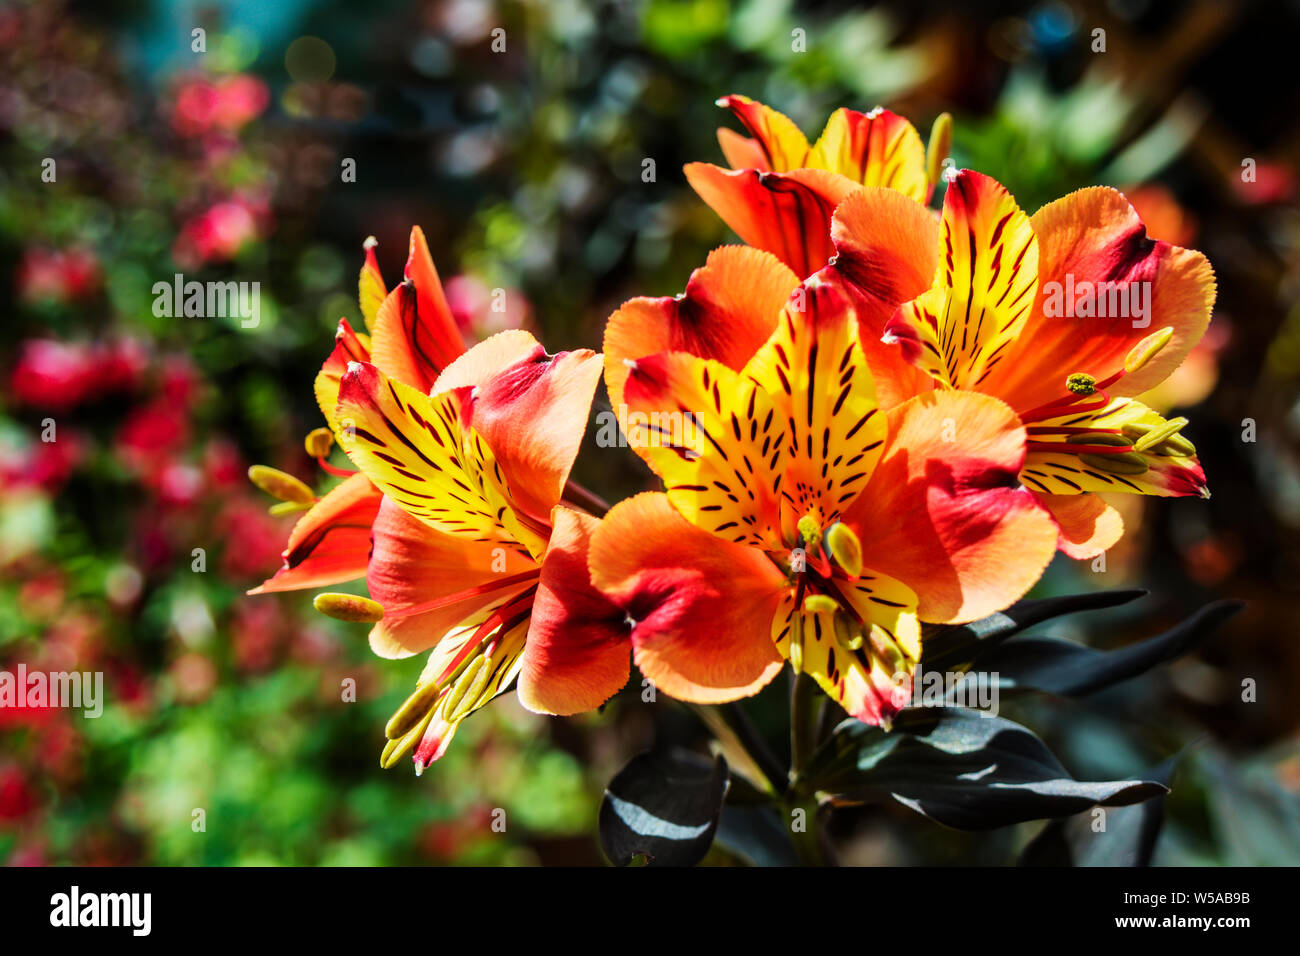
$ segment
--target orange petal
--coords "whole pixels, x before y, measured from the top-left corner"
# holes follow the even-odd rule
[[[584,434],[601,366],[601,356],[586,349],[549,355],[528,331],[507,329],[476,345],[447,367],[434,386],[434,395],[462,388],[471,388],[470,418],[473,429],[484,437],[504,472],[516,510],[522,510],[542,524],[549,524],[551,510],[559,500]]]
[[[426,393],[441,371],[466,350],[464,341],[448,305],[422,230],[416,225],[411,232],[409,256],[405,269],[405,281],[392,290],[381,306],[374,325],[374,360],[385,372]]]
[[[542,348],[536,338],[529,332],[519,329],[512,329],[497,333],[478,343],[455,359],[437,378],[433,388],[433,393],[443,393],[466,387],[472,388],[482,385],[505,369],[528,358]]]
[[[1210,497],[1205,475],[1193,445],[1182,435],[1139,451],[1136,445],[1099,445],[1089,439],[1089,433],[1103,437],[1104,441],[1125,436],[1128,441],[1138,441],[1142,435],[1163,430],[1171,424],[1156,411],[1132,398],[1117,398],[1098,409],[1035,421],[1020,480],[1033,490],[1046,494],[1070,495],[1091,492],[1126,492],[1170,497],[1191,496]],[[1050,432],[1067,425],[1077,430]]]
[[[1010,353],[981,388],[1004,398],[1020,412],[1061,397],[1066,376],[1084,371],[1100,381],[1121,370],[1129,350],[1155,331],[1172,326],[1173,338],[1142,369],[1124,376],[1107,390],[1112,395],[1134,396],[1162,382],[1183,360],[1207,328],[1215,297],[1215,278],[1208,260],[1201,253],[1149,239],[1140,218],[1122,194],[1105,186],[1079,190],[1041,208],[1030,220],[1040,247],[1039,289],[1033,314]],[[1141,294],[1144,286],[1131,283],[1148,283],[1147,316],[1126,315],[1080,317],[1075,306],[1098,282],[1115,282],[1124,294],[1116,303],[1129,301],[1130,288]],[[1072,287],[1076,303],[1065,302],[1065,292]]]
[[[792,595],[785,595],[773,623],[773,637],[780,652],[789,659],[797,627],[798,632],[800,668],[853,717],[874,725],[887,724],[909,699],[911,679],[921,651],[921,629],[916,613],[917,595],[898,581],[866,571],[848,586],[840,587],[846,602],[857,615],[864,642],[855,650],[839,642],[832,614],[796,608]]]
[[[387,294],[377,311],[372,338],[372,361],[389,376],[422,392],[428,393],[439,373],[439,367],[428,350],[417,344],[424,338],[419,316],[418,295],[412,282],[403,281]]]
[[[839,284],[856,311],[860,326],[860,340],[876,385],[878,401],[885,410],[934,386],[929,376],[912,362],[898,344],[881,341],[888,323],[899,306],[924,293],[931,286],[938,263],[940,235],[938,218],[930,210],[893,189],[869,188],[854,192],[839,205],[833,217],[832,238],[837,251],[836,259],[818,274],[819,280]]]
[[[341,379],[347,370],[349,363],[371,361],[370,350],[365,340],[354,331],[346,319],[341,319],[336,332],[334,348],[324,363],[314,382],[314,389],[318,404],[330,427],[335,428],[335,416]]]
[[[1123,521],[1119,512],[1095,494],[1061,495],[1038,494],[1038,499],[1051,513],[1060,528],[1058,548],[1070,558],[1081,559],[1094,558],[1115,544],[1123,534]]]
[[[360,578],[365,575],[370,549],[370,528],[380,507],[382,495],[363,474],[356,474],[346,479],[325,495],[298,520],[290,535],[284,555],[284,565],[272,578],[247,593],[256,594],[325,586]]]
[[[889,438],[872,480],[843,519],[861,539],[866,565],[905,584],[918,594],[920,619],[932,622],[966,622],[1000,610],[1021,597],[1038,579],[1057,548],[1058,529],[1054,521],[1016,477],[1025,456],[1025,432],[1016,415],[1000,400],[974,392],[934,391],[912,399],[888,412]]]
[[[338,442],[356,466],[390,498],[427,525],[448,534],[474,539],[525,544],[534,555],[544,551],[545,527],[515,511],[510,492],[483,437],[464,421],[464,408],[469,399],[470,388],[429,396],[382,374],[375,366],[354,362],[341,382],[338,412]]]
[[[554,512],[554,528],[544,560],[518,682],[519,701],[533,712],[565,715],[583,712],[600,706],[626,684],[630,673],[629,629],[624,622],[624,612],[592,586],[588,569],[589,542],[600,520],[559,506]]]
[[[728,159],[733,168],[751,168],[781,173],[806,167],[811,150],[806,137],[795,123],[782,113],[743,95],[730,95],[718,99],[717,105],[730,109],[753,136],[752,142],[757,146],[763,159],[763,165],[739,164]]]
[[[728,170],[706,163],[690,163],[683,168],[688,181],[705,202],[748,244],[775,254],[803,279],[824,266],[835,251],[830,236],[831,218],[836,206],[858,186],[847,178],[824,170],[798,169],[788,173],[771,173],[750,169]]]
[[[559,501],[585,433],[594,393],[602,371],[602,357],[587,348],[548,356],[539,344],[535,352],[506,369],[473,391],[470,415],[471,426],[486,440],[504,473],[515,510],[548,524],[552,509]]]
[[[637,359],[662,351],[675,350],[717,360],[738,371],[770,335],[780,310],[800,281],[781,261],[766,251],[742,246],[725,246],[711,251],[705,265],[693,272],[682,296],[631,299],[609,318],[604,334],[605,380],[615,410],[624,404],[623,389],[628,373],[625,359]]]
[[[385,606],[385,617],[371,630],[370,643],[374,652],[384,658],[406,657],[435,646],[450,629],[481,610],[504,603],[536,583],[537,566],[528,556],[511,547],[494,542],[479,542],[438,532],[413,517],[393,501],[385,497],[374,523],[374,547],[366,580],[372,598]]]
[[[720,147],[730,167],[734,169],[750,168],[768,171],[769,167],[762,147],[756,139],[744,136],[726,128],[718,128],[717,135]]]
[[[743,375],[765,391],[776,413],[776,441],[784,463],[773,469],[779,477],[783,540],[791,544],[797,539],[797,522],[810,516],[823,531],[837,520],[866,485],[880,455],[886,427],[875,398],[874,384],[859,338],[859,324],[847,299],[837,288],[814,279],[805,283],[792,297],[769,340],[746,365]]]
[[[786,582],[773,563],[759,550],[732,543],[700,530],[681,517],[662,493],[643,493],[618,503],[603,520],[592,537],[589,561],[593,584],[631,616],[635,660],[642,673],[662,691],[678,699],[702,703],[717,703],[752,695],[768,683],[783,666],[770,636],[770,625]]]

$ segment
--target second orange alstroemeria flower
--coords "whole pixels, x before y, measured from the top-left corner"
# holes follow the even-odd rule
[[[315,380],[315,394],[330,431],[308,436],[308,449],[324,469],[346,479],[313,503],[293,528],[283,556],[285,564],[251,594],[328,586],[364,577],[370,550],[370,529],[378,513],[382,495],[364,474],[343,471],[327,464],[332,435],[339,431],[335,414],[340,382],[350,362],[372,362],[399,381],[426,392],[444,368],[465,351],[465,345],[445,297],[422,230],[417,226],[412,229],[403,281],[387,292],[376,258],[374,239],[367,240],[359,282],[359,300],[367,332],[356,332],[346,319],[340,320],[334,347]]]
[[[587,349],[549,356],[528,332],[510,330],[480,343],[445,368],[428,395],[364,362],[350,362],[340,381],[335,417],[342,447],[361,471],[385,495],[373,527],[367,586],[385,612],[370,634],[371,648],[382,657],[398,658],[430,650],[429,661],[414,693],[390,721],[382,764],[389,766],[414,747],[417,771],[441,756],[462,720],[517,681],[521,703],[537,712],[570,714],[598,707],[626,682],[630,669],[623,612],[590,585],[586,551],[598,519],[560,503],[581,440],[601,366],[601,357]]]

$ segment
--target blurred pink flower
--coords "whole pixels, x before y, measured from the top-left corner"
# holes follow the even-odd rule
[[[17,403],[62,412],[109,393],[131,390],[137,386],[148,364],[147,350],[135,340],[121,340],[104,343],[68,342],[46,339],[33,339],[22,342],[18,359],[10,378],[10,390]]]
[[[12,764],[0,765],[0,825],[19,821],[37,807],[36,795],[21,768]]]
[[[230,132],[237,131],[264,111],[269,103],[270,95],[266,84],[256,77],[244,73],[222,77],[186,76],[181,79],[176,90],[171,122],[173,127],[180,136],[190,137],[199,136],[215,129]]]
[[[11,490],[30,488],[38,488],[51,493],[58,492],[84,457],[85,443],[79,434],[65,427],[58,432],[58,440],[53,442],[31,441],[18,446],[0,445],[0,489]]]
[[[482,340],[502,330],[529,327],[531,318],[531,305],[521,291],[511,288],[490,288],[478,278],[468,275],[457,275],[447,280],[444,290],[451,313],[466,338]]]
[[[26,302],[50,301],[65,304],[81,300],[94,293],[100,285],[100,269],[98,260],[91,250],[80,248],[63,251],[29,247],[25,252],[17,271],[16,283],[19,298]]]
[[[237,194],[212,204],[187,220],[182,226],[172,250],[174,260],[184,268],[193,268],[208,263],[229,261],[237,255],[244,245],[262,235],[269,220],[269,205],[265,197]]]
[[[24,342],[10,380],[10,391],[17,402],[59,411],[74,407],[86,399],[95,388],[95,370],[89,348],[83,343],[64,343],[53,340],[36,339]]]

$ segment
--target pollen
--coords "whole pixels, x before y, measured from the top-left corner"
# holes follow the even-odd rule
[[[804,600],[803,609],[806,613],[834,613],[839,607],[838,602],[833,598],[824,594],[807,595]]]
[[[1124,367],[1126,372],[1131,373],[1136,371],[1143,367],[1163,349],[1171,339],[1174,331],[1173,327],[1165,327],[1146,337],[1129,352],[1125,360]]]
[[[862,570],[862,553],[860,541],[851,528],[841,522],[836,522],[826,533],[826,546],[836,564],[852,578],[858,577]]]
[[[376,623],[384,618],[384,606],[368,598],[349,594],[328,592],[317,595],[312,604],[318,612],[339,620],[356,623]]]
[[[819,545],[822,536],[819,522],[810,514],[806,514],[797,521],[797,529],[807,548],[812,549]]]
[[[253,465],[248,470],[248,477],[255,486],[283,502],[309,505],[315,503],[315,495],[307,485],[295,477],[277,469],[262,465]]]
[[[1095,393],[1097,380],[1092,376],[1085,373],[1077,372],[1068,376],[1066,386],[1069,391],[1079,396],[1090,396]]]
[[[304,445],[308,455],[314,458],[322,458],[328,456],[333,444],[333,436],[329,428],[321,427],[309,432],[305,439]]]

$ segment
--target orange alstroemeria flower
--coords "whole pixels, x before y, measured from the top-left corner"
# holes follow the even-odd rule
[[[852,286],[854,269],[868,261],[876,267],[867,280],[879,288],[914,288],[917,275],[933,275],[930,286],[899,306],[884,328],[885,338],[927,375],[922,386],[909,377],[889,390],[896,395],[913,387],[971,391],[997,397],[1015,412],[1028,433],[1028,452],[1018,478],[1060,524],[1060,549],[1074,557],[1095,557],[1119,539],[1123,529],[1118,513],[1093,493],[1122,492],[1168,496],[1209,495],[1193,444],[1179,433],[1187,419],[1168,420],[1133,397],[1160,383],[1182,362],[1207,328],[1215,296],[1214,272],[1203,254],[1149,239],[1141,220],[1120,192],[1100,187],[1081,190],[1051,203],[1029,218],[1002,185],[981,174],[965,169],[951,179],[940,220],[918,205],[902,215],[898,196],[867,189],[836,211],[834,231],[843,254],[820,277]],[[910,242],[898,244],[870,228],[888,216],[907,224]]]
[[[340,444],[360,470],[384,495],[373,528],[367,586],[384,613],[369,635],[371,647],[380,657],[397,658],[432,651],[415,691],[389,722],[382,763],[387,768],[413,747],[417,772],[441,756],[463,719],[517,681],[520,702],[538,713],[571,714],[598,707],[628,681],[629,661],[623,612],[590,585],[586,552],[598,519],[560,504],[600,374],[602,357],[588,350],[548,355],[529,333],[517,330],[493,335],[447,366],[427,394],[363,361],[350,362],[340,380],[335,414]]]
[[[625,413],[629,442],[665,482],[665,493],[645,493],[615,505],[592,536],[591,578],[632,620],[631,643],[640,670],[670,696],[706,704],[757,693],[788,660],[857,718],[885,726],[910,696],[911,675],[920,655],[921,620],[971,620],[1011,603],[1033,584],[1056,549],[1057,527],[1016,479],[1024,460],[1025,430],[1001,401],[972,393],[927,393],[885,411],[880,407],[854,309],[842,289],[816,278],[803,284],[774,256],[751,248],[719,248],[677,298],[631,300],[612,316],[606,331],[606,379],[613,401]]]
[[[318,403],[329,425],[329,433],[308,436],[308,449],[326,471],[346,479],[312,504],[295,525],[283,555],[284,566],[250,594],[320,587],[357,579],[365,576],[370,548],[370,530],[379,511],[382,494],[363,474],[336,469],[324,459],[339,428],[335,413],[340,381],[350,362],[371,362],[399,381],[426,392],[444,368],[465,351],[464,341],[448,306],[422,230],[413,227],[403,281],[390,292],[386,291],[371,238],[365,244],[365,258],[359,281],[359,301],[368,334],[355,331],[345,318],[339,324],[334,348],[314,383]]]
[[[857,187],[888,187],[924,204],[932,193],[946,142],[932,142],[934,155],[928,160],[920,137],[909,121],[880,107],[867,113],[841,108],[832,114],[818,140],[812,145],[789,117],[744,96],[734,95],[718,99],[718,105],[731,109],[753,137],[749,139],[723,127],[717,131],[720,145],[731,169],[697,161],[683,168],[688,180],[704,201],[749,245],[772,252],[803,278],[822,268],[835,251],[829,233],[834,209]]]

